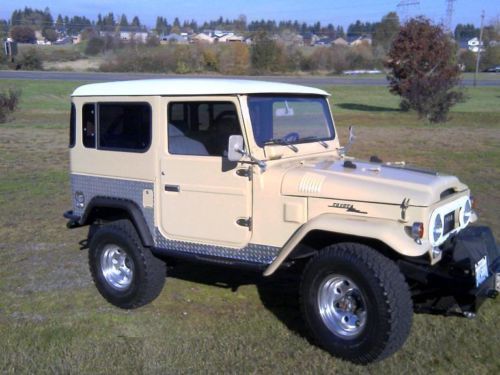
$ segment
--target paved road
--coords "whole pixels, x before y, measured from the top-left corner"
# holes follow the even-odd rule
[[[343,85],[355,85],[386,86],[387,82],[385,78],[380,76],[374,77],[348,77],[308,76],[304,77],[290,76],[227,76],[191,75],[157,74],[137,73],[108,73],[86,72],[66,72],[44,71],[0,71],[0,80],[9,79],[44,80],[85,81],[95,82],[104,81],[117,81],[122,80],[179,77],[185,78],[214,77],[265,80],[290,83],[314,86]],[[493,79],[482,79],[478,80],[478,86],[500,86],[500,76],[496,75]],[[465,86],[472,86],[472,79],[465,79],[463,82]]]

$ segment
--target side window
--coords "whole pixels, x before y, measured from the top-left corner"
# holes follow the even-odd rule
[[[95,113],[96,111],[95,109],[96,105],[93,103],[83,105],[82,112],[82,135],[83,145],[88,148],[95,148],[96,143],[95,142],[96,117]]]
[[[70,115],[69,140],[69,147],[72,148],[75,146],[76,130],[76,109],[74,104],[72,102],[71,106]]]
[[[228,140],[230,135],[242,135],[235,105],[230,102],[178,102],[176,103],[170,103],[168,107],[168,149],[170,154],[206,156],[226,156]]]
[[[98,109],[99,126],[98,127],[98,148],[107,150],[124,151],[145,152],[149,147],[151,143],[151,131],[152,125],[151,106],[147,103],[100,103]]]

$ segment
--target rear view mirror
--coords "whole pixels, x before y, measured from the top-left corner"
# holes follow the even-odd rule
[[[240,160],[244,154],[245,156],[243,136],[239,135],[232,135],[229,137],[228,146],[228,159],[231,161],[236,162]]]
[[[285,107],[283,108],[277,108],[275,111],[275,116],[277,117],[281,117],[294,116],[294,110],[293,108],[289,106],[287,101],[285,101]]]

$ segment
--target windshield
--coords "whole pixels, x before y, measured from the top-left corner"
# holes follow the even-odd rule
[[[267,144],[288,144],[330,140],[335,138],[334,129],[327,103],[326,98],[317,96],[297,97],[299,96],[257,96],[253,95],[248,97],[248,103],[254,136],[257,144],[261,147]]]

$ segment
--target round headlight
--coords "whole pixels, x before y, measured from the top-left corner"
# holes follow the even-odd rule
[[[465,204],[464,208],[463,209],[463,219],[464,225],[468,223],[470,219],[472,211],[471,201],[468,199]]]
[[[432,229],[433,236],[434,242],[437,242],[442,235],[443,231],[443,222],[440,214],[439,214],[435,217]]]

